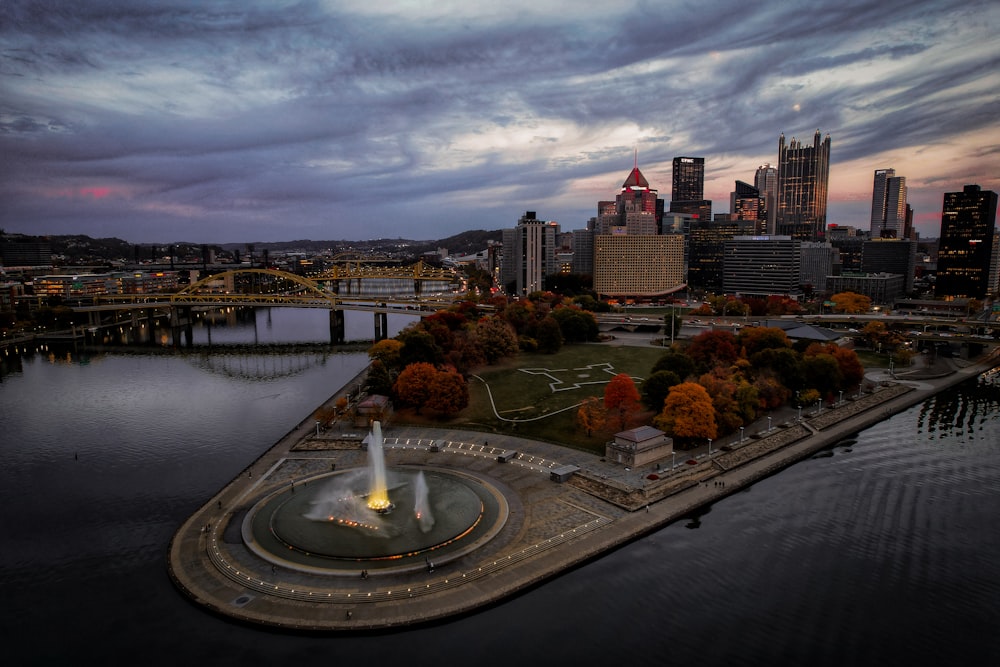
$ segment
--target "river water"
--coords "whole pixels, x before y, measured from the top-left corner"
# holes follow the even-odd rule
[[[1000,376],[979,378],[938,395],[822,453],[652,534],[494,607],[437,625],[376,635],[298,636],[240,626],[207,613],[175,590],[166,574],[167,545],[174,531],[196,508],[359,371],[367,361],[363,353],[340,353],[318,346],[257,353],[252,347],[207,347],[197,345],[177,353],[155,353],[146,348],[113,348],[88,355],[48,351],[4,360],[0,389],[0,591],[4,665],[27,665],[321,664],[494,665],[689,664],[715,665],[998,665],[1000,657]],[[259,341],[263,329],[276,338],[324,340],[326,316],[285,310],[230,324],[226,342]]]

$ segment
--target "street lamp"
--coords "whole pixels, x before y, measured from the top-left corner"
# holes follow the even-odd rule
[[[768,431],[769,433],[772,429],[772,417],[768,416],[767,418],[768,422]]]
[[[798,407],[797,405],[798,411],[798,420],[800,423],[802,419],[801,414],[802,407],[800,404]]]
[[[672,451],[672,466],[671,470],[673,471],[676,466],[676,451]]]
[[[746,427],[741,426],[740,429],[740,444],[744,443],[743,442],[744,434],[744,428]]]
[[[318,437],[320,433],[320,421],[318,420],[317,419],[315,423],[316,427],[316,436]]]
[[[822,411],[822,398],[821,398],[817,400],[817,414],[820,414]]]
[[[711,451],[712,439],[710,438],[708,438],[708,455],[711,456]]]
[[[843,390],[840,390],[839,393],[840,397],[838,402],[838,406],[839,405],[843,403]]]

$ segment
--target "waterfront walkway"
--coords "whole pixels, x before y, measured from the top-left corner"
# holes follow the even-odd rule
[[[867,379],[878,385],[877,391],[841,401],[836,407],[800,414],[794,409],[772,416],[773,428],[754,427],[754,437],[724,441],[727,450],[686,452],[676,471],[648,466],[633,470],[605,462],[595,455],[515,437],[438,428],[398,427],[382,431],[389,465],[429,465],[456,469],[488,478],[508,499],[511,514],[500,534],[476,550],[439,567],[363,577],[349,573],[321,574],[263,561],[244,545],[238,528],[248,509],[264,494],[293,482],[305,484],[312,475],[364,465],[363,432],[317,433],[313,420],[305,420],[215,495],[180,527],[170,545],[169,571],[177,586],[199,604],[230,618],[273,627],[318,631],[364,630],[409,626],[476,610],[657,529],[846,438],[946,388],[996,366],[996,355],[974,363],[955,361],[947,368],[928,368],[902,379],[873,370]],[[565,482],[554,481],[571,468],[577,470]],[[501,453],[517,453],[501,462]]]

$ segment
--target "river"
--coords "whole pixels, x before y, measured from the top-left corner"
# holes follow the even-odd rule
[[[326,335],[325,315],[283,312],[232,323],[224,338],[234,346],[196,347],[171,354],[126,347],[83,355],[51,350],[6,360],[0,390],[0,526],[3,532],[0,572],[5,665],[263,665],[297,663],[442,665],[446,664],[821,665],[1000,665],[1000,376],[983,377],[948,390],[824,452],[652,534],[494,607],[441,624],[376,635],[298,636],[241,626],[210,614],[181,595],[166,577],[166,552],[174,530],[201,504],[364,366],[364,353],[338,353],[322,346],[262,351],[246,345],[267,330],[277,343]]]

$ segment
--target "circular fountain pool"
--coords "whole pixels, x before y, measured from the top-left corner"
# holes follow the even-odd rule
[[[314,572],[356,574],[360,569],[372,573],[414,569],[447,562],[473,550],[496,535],[506,520],[508,511],[503,494],[482,479],[459,471],[436,468],[397,466],[385,470],[385,485],[392,507],[387,511],[368,506],[370,476],[362,469],[334,472],[283,488],[260,499],[246,515],[242,527],[244,543],[259,556],[273,563]]]

